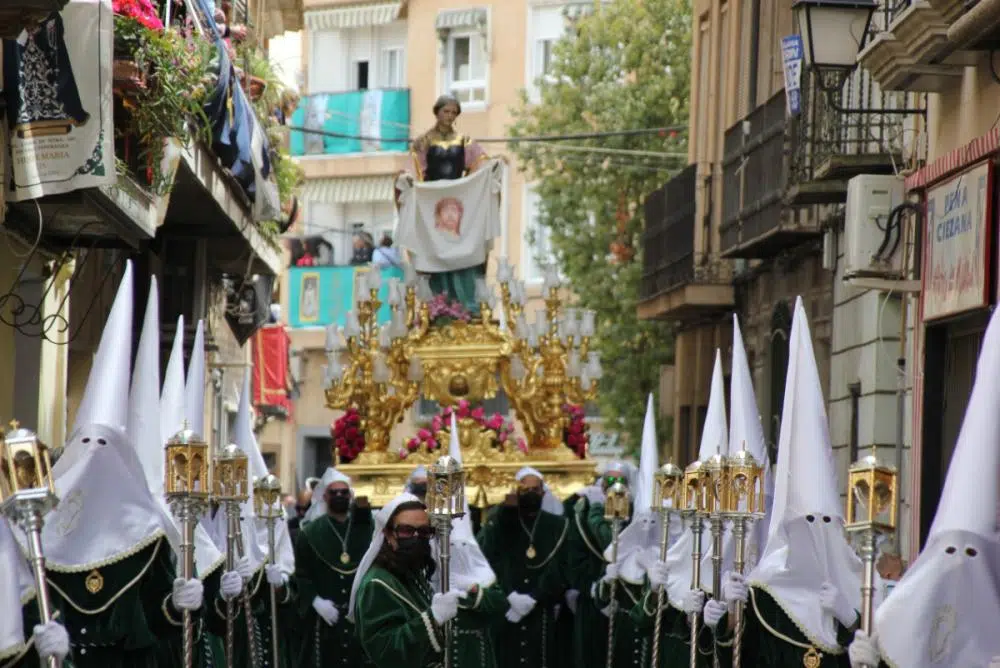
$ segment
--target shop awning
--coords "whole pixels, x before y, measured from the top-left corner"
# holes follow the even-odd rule
[[[308,12],[305,13],[305,25],[308,30],[350,29],[377,26],[390,23],[398,19],[402,4],[401,2],[367,3]]]
[[[487,10],[484,8],[475,8],[471,9],[467,9],[442,12],[438,14],[435,26],[437,30],[447,30],[457,28],[463,28],[478,27],[486,24],[487,20]]]
[[[329,179],[317,179],[307,180],[304,184],[299,197],[302,202],[316,202],[328,204],[345,204],[379,202],[392,202],[394,198],[394,187],[395,177],[390,175]]]

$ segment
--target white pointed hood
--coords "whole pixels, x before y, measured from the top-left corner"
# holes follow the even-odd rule
[[[311,504],[308,509],[303,518],[303,522],[307,522],[323,516],[327,514],[327,505],[324,499],[324,495],[328,487],[335,482],[345,482],[350,488],[351,484],[351,479],[334,468],[330,467],[324,473],[320,481],[313,490]],[[352,487],[351,492],[352,499],[355,494]]]
[[[882,654],[890,665],[913,668],[992,666],[1000,655],[1000,636],[996,631],[996,620],[1000,619],[1000,545],[996,514],[999,501],[997,476],[1000,469],[1000,330],[1000,311],[995,310],[983,339],[972,392],[928,539],[922,552],[875,613],[875,626]]]
[[[463,517],[452,520],[451,544],[450,583],[453,587],[466,590],[475,585],[481,588],[492,586],[496,581],[495,573],[482,552],[473,533],[468,503],[466,498]],[[449,455],[461,465],[463,462],[460,445],[459,434],[455,413],[451,413]],[[439,559],[439,548],[437,539],[431,542],[435,560]],[[437,578],[432,578],[432,586],[437,592],[441,581]]]
[[[133,266],[128,262],[99,344],[71,437],[62,456],[52,468],[59,505],[47,515],[42,535],[48,569],[80,573],[111,564],[134,554],[165,535],[177,549],[179,537],[173,522],[162,503],[151,494],[146,483],[146,475],[126,431],[128,422],[130,358],[132,349],[133,292]]]
[[[177,330],[167,363],[167,374],[160,394],[160,316],[155,277],[151,285],[132,379],[132,390],[129,400],[129,431],[153,495],[164,504],[165,509],[170,512],[163,490],[163,469],[166,456],[166,443],[182,428],[184,421],[184,316],[177,317]],[[200,522],[194,529],[194,554],[195,570],[202,581],[223,563],[224,558]],[[150,438],[155,433],[159,440]]]
[[[35,590],[33,578],[15,540],[6,518],[0,516],[0,563],[5,564],[0,570],[0,608],[6,612],[0,616],[0,661],[17,655],[26,648],[26,640],[22,620],[21,607],[35,595]]]
[[[185,395],[185,417],[191,430],[204,437],[205,433],[205,397],[206,365],[204,343],[204,321],[199,319],[194,339],[186,378]]]
[[[725,399],[721,353],[717,348],[704,427],[699,452],[699,461],[706,461],[716,454],[729,455]],[[670,603],[680,609],[684,597],[691,588],[693,576],[692,552],[694,544],[693,534],[688,526],[680,537],[668,551],[667,562],[670,568],[667,589]],[[713,548],[709,523],[706,519],[702,536],[701,589],[709,594],[713,594],[713,568],[712,564]],[[724,522],[722,571],[726,572],[734,567],[735,545],[729,525]]]
[[[754,543],[748,546],[752,562],[748,558],[747,563],[751,569],[756,561],[756,556],[762,554],[767,535],[773,502],[774,488],[774,473],[767,450],[765,438],[752,381],[747,355],[737,316],[733,313],[732,369],[731,373],[729,446],[731,455],[743,449],[749,452],[764,469],[765,516],[754,524],[752,535],[756,539]]]
[[[233,441],[248,455],[251,481],[251,494],[243,510],[243,528],[246,553],[256,565],[261,565],[269,552],[267,524],[265,519],[256,518],[252,483],[254,479],[261,479],[269,474],[254,433],[250,407],[250,372],[245,372],[236,421]],[[294,555],[285,519],[281,517],[275,524],[275,563],[288,575],[294,574]],[[281,507],[279,499],[275,507]],[[256,536],[256,540],[252,541],[251,536]]]
[[[775,496],[767,542],[760,561],[748,576],[749,583],[768,592],[797,625],[821,651],[839,653],[834,616],[821,607],[819,595],[821,586],[828,581],[859,610],[862,563],[846,540],[836,470],[834,464],[824,400],[805,311],[800,298],[796,302],[789,344],[789,356],[775,479]]]
[[[647,569],[658,559],[660,534],[659,515],[652,509],[654,478],[659,465],[652,393],[648,398],[641,443],[640,462],[632,497],[633,515],[630,523],[621,533],[618,546],[617,563],[621,579],[632,584],[643,584]],[[604,552],[605,561],[610,562],[613,556],[613,546],[609,545]]]

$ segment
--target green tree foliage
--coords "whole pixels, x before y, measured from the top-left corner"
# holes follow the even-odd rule
[[[636,313],[642,267],[641,248],[644,198],[686,164],[691,45],[691,0],[615,0],[587,17],[581,18],[553,48],[551,69],[539,82],[540,102],[532,104],[524,94],[508,133],[510,137],[602,132],[677,126],[682,131],[551,143],[511,143],[511,147],[521,166],[534,178],[539,199],[539,224],[551,240],[559,267],[584,307],[598,311],[597,343],[606,370],[599,401],[603,418],[619,422],[633,450],[639,443],[647,394],[658,389],[660,366],[673,360],[673,335],[668,323],[640,321]],[[581,147],[663,153],[659,156],[577,150]],[[660,437],[666,435],[665,422],[660,421]]]

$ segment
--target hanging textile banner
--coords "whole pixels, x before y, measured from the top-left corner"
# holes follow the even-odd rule
[[[259,329],[253,338],[253,364],[252,389],[254,406],[265,412],[279,413],[289,417],[292,413],[292,402],[289,395],[290,385],[290,339],[285,328],[280,325],[270,325]]]
[[[9,143],[10,177],[7,186],[9,200],[18,201],[111,184],[116,182],[112,101],[113,14],[110,0],[72,0],[59,14],[54,13],[35,28],[23,31],[17,39],[4,41],[4,88],[10,134]]]

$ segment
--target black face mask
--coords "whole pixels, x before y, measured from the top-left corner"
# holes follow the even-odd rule
[[[327,507],[333,512],[338,513],[345,513],[349,510],[351,502],[350,497],[340,496],[336,496],[327,499]]]
[[[433,562],[431,554],[430,540],[415,536],[408,538],[398,538],[395,552],[401,567],[408,571],[416,571],[427,567]]]
[[[535,492],[521,492],[518,497],[519,508],[523,511],[528,512],[536,512],[540,510],[542,503],[542,495]]]
[[[427,483],[418,483],[416,484],[411,484],[410,488],[410,492],[416,496],[420,498],[425,498],[427,491]]]

